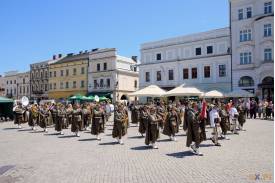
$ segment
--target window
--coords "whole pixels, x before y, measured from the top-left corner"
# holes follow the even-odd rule
[[[134,88],[137,88],[137,80],[135,80],[134,83]]]
[[[52,72],[50,72],[50,77],[49,75],[50,79],[52,76]]]
[[[81,74],[85,74],[85,68],[83,66],[81,69]]]
[[[196,79],[197,77],[197,68],[192,68],[192,79]]]
[[[60,82],[60,89],[63,89],[63,82]]]
[[[48,72],[46,70],[45,72],[45,76],[47,79],[48,75]]]
[[[66,69],[66,76],[69,76],[69,69]]]
[[[25,86],[23,86],[23,94],[27,93],[26,92],[25,90]]]
[[[29,87],[27,85],[27,93],[29,93]]]
[[[100,71],[100,64],[98,62],[97,67],[97,71]]]
[[[12,80],[10,80],[10,84],[12,84]]]
[[[100,87],[103,87],[104,83],[104,80],[102,79],[100,79]]]
[[[25,78],[23,78],[23,84],[25,84]]]
[[[82,79],[81,84],[81,88],[84,88],[85,87],[85,83]]]
[[[272,2],[268,2],[264,3],[264,12],[265,14],[272,13]]]
[[[73,81],[73,88],[76,88],[76,81]]]
[[[69,82],[66,82],[66,88],[69,88]]]
[[[40,74],[41,78],[43,78],[43,74],[42,70]]]
[[[189,77],[189,72],[188,68],[184,68],[183,71],[183,79],[188,79]]]
[[[56,71],[54,71],[54,77],[56,77]]]
[[[107,63],[104,63],[104,70],[107,70]]]
[[[97,86],[97,80],[94,80],[94,87],[96,90]]]
[[[48,86],[49,85],[45,84],[45,91],[48,91]]]
[[[73,75],[76,75],[77,73],[77,69],[75,67],[73,70]]]
[[[145,75],[145,80],[146,82],[150,82],[150,72],[146,72]]]
[[[162,58],[161,53],[157,53],[156,56],[156,60],[161,60]]]
[[[251,52],[243,52],[245,53],[240,53],[240,63],[241,65],[250,64],[252,63],[252,59]]]
[[[161,81],[161,71],[157,71],[156,76],[157,74],[157,81]]]
[[[196,48],[196,55],[201,55],[201,48],[199,47],[200,48]]]
[[[14,84],[16,84],[16,80],[14,80]]]
[[[269,49],[264,49],[264,61],[271,61],[272,59],[272,49],[268,48]]]
[[[8,84],[8,80],[6,83]]]
[[[272,29],[271,24],[265,24],[264,27],[264,37],[268,37],[272,35]]]
[[[210,66],[204,66],[204,77],[206,78],[210,78]]]
[[[219,77],[225,77],[226,75],[226,65],[219,65]]]
[[[53,86],[54,89],[56,89],[56,83],[54,83]]]
[[[248,30],[241,30],[240,33],[240,42],[249,41],[251,41],[252,40],[251,29],[246,29]]]
[[[20,95],[22,92],[22,86],[20,86],[19,91]]]
[[[252,16],[252,9],[253,8],[249,7],[245,10],[248,10],[246,12],[246,16],[247,18],[251,18]]]
[[[169,70],[168,73],[168,79],[170,80],[174,80],[174,77],[173,70]]]
[[[50,90],[52,90],[52,83],[50,83],[49,86]]]
[[[110,79],[108,79],[110,78],[106,79],[107,86],[109,89],[110,85]]]
[[[239,87],[243,87],[254,86],[254,80],[249,76],[244,76],[240,78],[239,83]]]
[[[63,70],[60,71],[60,76],[63,76],[64,72],[63,74]]]
[[[238,12],[238,19],[241,20],[243,19],[243,9],[239,9]]]
[[[207,46],[207,54],[212,54],[213,52],[213,46]]]

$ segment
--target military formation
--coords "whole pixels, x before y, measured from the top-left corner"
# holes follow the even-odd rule
[[[191,148],[192,152],[197,155],[203,155],[199,150],[201,142],[209,138],[215,146],[221,146],[220,140],[230,140],[227,136],[228,132],[238,135],[240,131],[244,131],[244,124],[246,120],[245,102],[240,99],[234,103],[231,100],[227,102],[219,100],[206,101],[204,98],[196,101],[187,100],[183,100],[175,102],[169,101],[168,102],[160,101],[150,102],[146,104],[141,104],[135,102],[128,106],[122,103],[116,103],[112,109],[110,102],[93,102],[78,104],[46,103],[42,105],[34,104],[24,106],[20,103],[15,104],[13,111],[15,115],[14,122],[20,129],[22,123],[27,123],[32,130],[37,130],[39,126],[47,134],[48,128],[53,126],[58,135],[64,135],[64,129],[70,129],[75,136],[80,137],[81,132],[89,130],[100,142],[107,122],[113,125],[112,136],[118,144],[124,145],[125,136],[129,127],[129,113],[131,116],[131,124],[138,126],[138,131],[144,139],[144,143],[154,149],[158,149],[157,143],[161,133],[167,136],[172,141],[177,141],[176,137],[178,133],[186,133],[187,138],[186,142],[186,146]],[[208,124],[213,129],[212,136],[207,138],[205,128]],[[114,120],[108,120],[113,112]]]

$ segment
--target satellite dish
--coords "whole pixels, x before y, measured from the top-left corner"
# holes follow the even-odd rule
[[[21,99],[21,102],[23,106],[27,106],[29,103],[29,99],[25,96],[24,95]]]
[[[99,102],[99,98],[96,94],[95,97],[96,98],[94,98],[96,102]]]

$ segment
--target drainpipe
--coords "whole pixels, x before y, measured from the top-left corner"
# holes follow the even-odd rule
[[[232,63],[233,60],[232,59],[232,49],[233,51],[232,46],[232,34],[231,27],[232,29],[231,24],[231,1],[229,1],[229,17],[230,23],[229,21],[229,26],[230,30],[229,28],[230,32],[230,53],[231,67],[231,91],[233,91],[233,78],[232,80],[233,76]]]

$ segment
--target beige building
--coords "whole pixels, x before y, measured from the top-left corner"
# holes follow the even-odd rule
[[[115,48],[109,48],[107,49],[94,49],[90,54],[88,80],[88,95],[92,95],[105,96],[109,98],[113,99],[113,101],[126,100],[132,100],[135,98],[129,98],[127,95],[137,90],[138,86],[138,71],[136,66],[137,62],[136,57],[129,58],[118,55]]]
[[[79,54],[72,54],[74,53],[67,54],[67,56],[54,63],[50,64],[49,65],[49,90],[48,95],[50,99],[66,99],[71,96],[78,94],[85,95],[87,94],[87,72],[89,56],[89,51],[84,51],[86,52],[79,52]]]
[[[17,86],[18,84],[17,90],[18,94],[17,95],[17,99],[21,99],[24,95],[25,96],[29,98],[30,98],[30,72],[25,72],[23,73],[18,73],[17,76]]]
[[[0,77],[0,96],[5,96],[5,79],[1,74]]]

